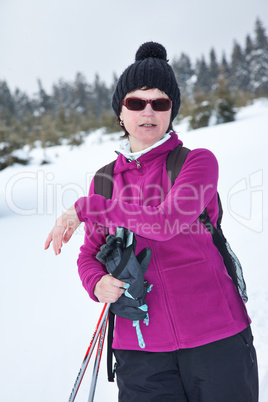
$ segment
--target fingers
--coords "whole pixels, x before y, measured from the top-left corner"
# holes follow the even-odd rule
[[[126,285],[126,283],[118,279],[113,277],[110,275],[109,274],[109,279],[107,276],[107,280],[112,286],[120,288],[124,288]]]
[[[96,284],[94,291],[95,296],[97,297],[100,302],[102,302],[113,303],[117,301],[120,296],[124,293],[125,289],[124,290],[125,283],[115,278],[108,274],[109,275],[104,275],[100,281]]]
[[[46,240],[44,248],[46,250],[48,249],[52,240],[52,232],[50,232]]]
[[[54,227],[50,233],[49,234],[45,242],[44,250],[47,250],[52,242],[53,242],[53,248],[55,255],[56,255],[60,254],[62,245],[63,238],[66,240],[65,243],[69,240],[72,234],[68,233],[67,232],[66,239],[65,238],[64,231],[65,233],[66,228],[65,226],[59,227],[56,222]]]
[[[48,249],[52,241],[53,241],[53,248],[55,255],[61,254],[60,253],[62,245],[62,235],[58,234],[56,229],[56,225],[51,232],[49,234],[46,240],[44,248],[46,250]]]
[[[51,242],[53,242],[53,248],[55,255],[60,254],[63,243],[67,243],[70,239],[76,229],[77,229],[81,222],[79,220],[75,210],[74,206],[73,206],[57,219],[54,227],[49,234],[45,243],[45,251],[49,248]]]
[[[53,248],[55,255],[59,255],[61,251],[62,245],[62,235],[59,235],[59,234],[53,238]]]

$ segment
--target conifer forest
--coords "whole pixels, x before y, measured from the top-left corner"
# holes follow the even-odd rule
[[[19,89],[12,92],[9,88],[8,83],[0,78],[0,170],[15,163],[27,164],[28,160],[20,157],[17,151],[26,146],[30,149],[40,145],[44,148],[65,143],[75,146],[81,144],[86,135],[98,128],[103,128],[106,133],[119,131],[114,113],[111,107],[111,100],[118,77],[114,74],[113,83],[108,87],[98,74],[90,84],[82,73],[78,72],[73,82],[67,82],[63,78],[54,84],[51,93],[47,93],[43,87],[41,80],[38,81],[36,94],[30,97]],[[234,41],[231,55],[218,55],[216,50],[212,48],[209,54],[193,62],[186,53],[182,53],[170,61],[176,75],[182,93],[182,105],[175,124],[184,117],[189,117],[189,128],[194,129],[210,125],[223,123],[235,120],[236,109],[246,105],[259,97],[268,97],[268,39],[266,31],[260,19],[257,18],[252,36],[247,36],[243,45]]]

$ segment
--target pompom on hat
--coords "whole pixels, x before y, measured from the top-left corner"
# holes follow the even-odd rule
[[[160,44],[153,42],[147,42],[140,46],[136,53],[135,62],[126,69],[119,78],[112,100],[112,106],[116,115],[119,116],[121,109],[121,102],[128,93],[144,87],[151,88],[156,88],[166,93],[172,101],[172,122],[178,113],[180,105],[180,91],[172,68],[168,63],[166,49]]]

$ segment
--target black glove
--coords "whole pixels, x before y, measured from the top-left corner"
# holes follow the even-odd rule
[[[132,320],[143,320],[147,315],[148,308],[145,297],[150,287],[148,283],[144,278],[151,256],[151,248],[144,249],[135,257],[136,239],[133,233],[124,228],[117,228],[115,235],[109,235],[106,239],[106,244],[102,246],[96,257],[101,263],[105,264],[108,272],[113,276],[126,283],[126,292],[116,302],[111,304],[110,310],[118,316]]]

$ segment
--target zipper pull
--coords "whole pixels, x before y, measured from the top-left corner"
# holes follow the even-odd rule
[[[141,167],[141,166],[140,162],[136,159],[137,167],[139,170]]]

